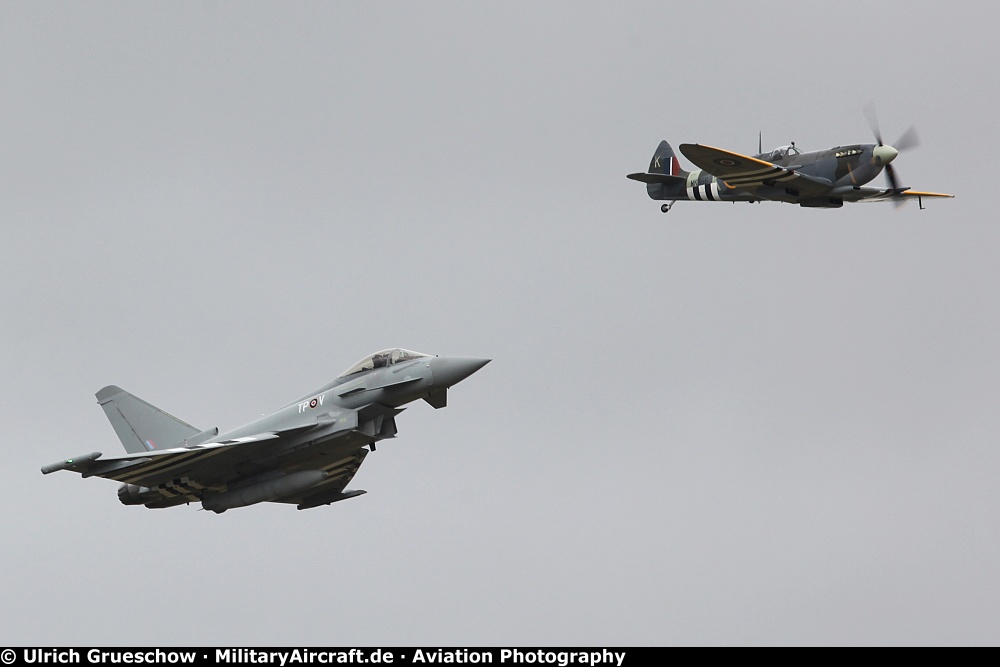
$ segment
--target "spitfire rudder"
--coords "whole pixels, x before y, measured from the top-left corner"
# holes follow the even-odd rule
[[[652,158],[648,169],[648,173],[653,174],[661,174],[684,177],[688,172],[681,170],[679,162],[671,146],[665,140],[660,142]]]
[[[646,173],[629,174],[628,177],[646,184],[648,196],[653,200],[680,199],[685,199],[684,190],[688,173],[680,168],[679,161],[669,143],[661,140],[654,153]]]

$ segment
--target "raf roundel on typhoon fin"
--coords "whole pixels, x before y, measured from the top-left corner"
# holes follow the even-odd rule
[[[890,201],[898,206],[908,200],[916,199],[921,210],[925,199],[954,197],[950,194],[916,190],[900,185],[893,163],[900,152],[918,145],[917,134],[912,127],[893,145],[884,144],[873,107],[866,107],[866,113],[877,143],[840,146],[821,151],[803,152],[793,143],[765,152],[758,146],[758,154],[749,156],[701,144],[683,144],[679,147],[682,154],[698,168],[693,171],[683,171],[671,146],[665,140],[659,144],[646,172],[628,174],[627,178],[645,183],[650,199],[665,201],[660,209],[666,214],[677,201],[745,202],[776,201],[796,204],[810,208],[840,208],[844,203]],[[865,185],[884,172],[887,178],[887,188],[870,187]]]
[[[449,388],[481,369],[490,359],[433,356],[394,347],[363,358],[331,382],[265,416],[222,434],[218,428],[200,430],[112,384],[95,394],[128,454],[106,458],[98,451],[42,467],[43,475],[62,470],[119,481],[118,497],[123,504],[162,508],[195,502],[216,513],[263,502],[287,503],[303,510],[361,495],[366,491],[345,489],[368,454],[376,450],[376,442],[397,436],[396,418],[408,403],[422,399],[435,408],[446,407]]]

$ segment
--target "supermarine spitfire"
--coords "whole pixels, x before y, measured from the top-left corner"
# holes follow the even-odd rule
[[[221,435],[217,427],[203,432],[113,385],[103,388],[95,394],[128,454],[104,459],[99,451],[43,467],[42,474],[63,470],[121,481],[118,495],[122,504],[161,508],[200,501],[203,508],[217,513],[262,502],[290,503],[303,510],[363,494],[364,490],[344,491],[375,442],[397,435],[395,419],[406,404],[421,398],[435,408],[446,407],[448,389],[486,365],[490,359],[437,357],[397,348],[381,351],[358,362],[333,381],[270,414]]]
[[[866,111],[877,144],[854,144],[813,152],[801,152],[794,143],[769,151],[750,156],[700,144],[681,144],[680,151],[699,169],[689,172],[682,170],[673,150],[666,141],[660,143],[646,172],[626,175],[631,179],[646,183],[649,198],[669,201],[660,207],[663,212],[668,212],[675,202],[683,200],[748,202],[777,201],[798,204],[803,207],[838,208],[846,202],[877,201],[894,201],[897,205],[915,197],[922,210],[924,198],[953,197],[949,194],[913,190],[900,185],[892,163],[900,151],[916,146],[919,140],[912,127],[893,145],[884,144],[873,110],[869,107]],[[888,188],[864,187],[885,170]]]

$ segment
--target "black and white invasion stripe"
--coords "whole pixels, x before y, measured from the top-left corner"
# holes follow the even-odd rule
[[[689,200],[704,201],[722,201],[718,186],[718,181],[714,179],[710,182],[702,185],[689,186],[687,189],[687,195]]]

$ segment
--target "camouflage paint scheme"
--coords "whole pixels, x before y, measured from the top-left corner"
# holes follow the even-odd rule
[[[900,201],[916,197],[920,201],[926,197],[954,197],[948,194],[918,191],[907,188],[876,188],[863,186],[881,173],[899,152],[891,146],[878,144],[855,144],[812,152],[801,152],[793,143],[752,157],[700,144],[681,144],[680,151],[699,169],[689,172],[682,170],[672,148],[665,140],[656,149],[647,172],[626,175],[631,179],[646,183],[649,197],[655,200],[736,201],[750,202],[777,201],[798,204],[803,207],[838,208],[846,202],[875,201]],[[660,207],[665,213],[673,203]]]

